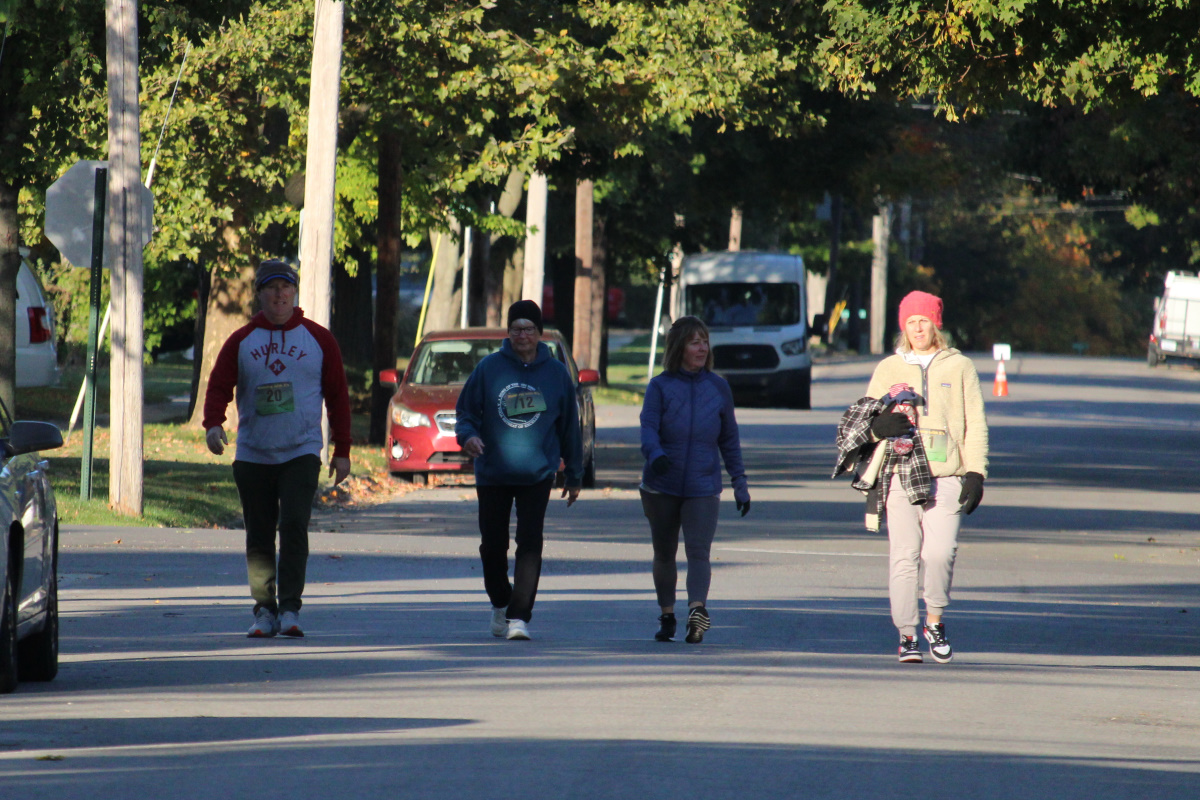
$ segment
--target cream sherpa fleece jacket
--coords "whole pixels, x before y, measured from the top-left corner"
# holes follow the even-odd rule
[[[960,476],[972,471],[987,477],[989,444],[983,397],[977,372],[971,360],[954,347],[938,351],[928,368],[923,369],[915,356],[899,352],[883,360],[876,368],[866,394],[875,399],[883,398],[896,383],[907,383],[927,401],[919,410],[919,424],[927,451],[934,431],[947,431],[946,461],[929,461],[933,477]]]

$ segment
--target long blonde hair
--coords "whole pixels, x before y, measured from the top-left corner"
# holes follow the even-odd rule
[[[707,341],[710,339],[709,330],[706,324],[698,317],[689,315],[681,317],[674,321],[666,336],[666,342],[663,360],[663,368],[665,372],[679,371],[682,367],[684,350],[694,335],[699,334]],[[711,371],[714,363],[713,351],[710,345],[705,364],[705,368]]]

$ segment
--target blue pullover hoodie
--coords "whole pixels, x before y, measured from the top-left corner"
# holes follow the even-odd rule
[[[647,462],[643,472],[643,485],[650,491],[681,497],[717,496],[722,492],[721,459],[730,477],[737,502],[747,502],[749,498],[731,389],[724,379],[703,368],[694,374],[682,370],[662,373],[651,380],[647,388],[641,413],[641,450]],[[665,475],[656,475],[649,465],[663,454],[670,460],[670,468]]]
[[[561,459],[565,462],[565,486],[578,488],[582,483],[582,445],[575,387],[567,367],[554,358],[546,344],[539,343],[534,361],[525,365],[505,338],[499,350],[480,361],[464,385],[457,403],[455,433],[460,446],[476,435],[484,442],[484,451],[474,464],[477,485],[533,485],[555,476]]]

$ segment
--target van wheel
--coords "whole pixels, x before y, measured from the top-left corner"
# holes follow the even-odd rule
[[[1148,364],[1150,368],[1156,368],[1163,360],[1155,347],[1152,344],[1148,349]]]
[[[16,609],[13,571],[9,565],[5,570],[3,586],[0,590],[0,694],[11,693],[16,687],[18,674]]]
[[[811,382],[806,382],[797,391],[787,397],[784,405],[789,408],[803,410],[811,410]]]

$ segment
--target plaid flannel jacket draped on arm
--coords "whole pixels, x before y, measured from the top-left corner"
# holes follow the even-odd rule
[[[867,495],[866,526],[868,530],[878,530],[880,521],[883,517],[892,474],[898,475],[910,503],[916,505],[926,503],[932,488],[932,477],[920,435],[913,436],[914,449],[907,455],[896,455],[888,442],[873,439],[870,429],[871,421],[887,406],[883,400],[863,396],[846,409],[839,423],[836,438],[838,457],[831,478],[835,478],[847,471],[854,470],[853,488]],[[872,475],[867,469],[875,457],[877,447],[885,447],[879,467]]]

